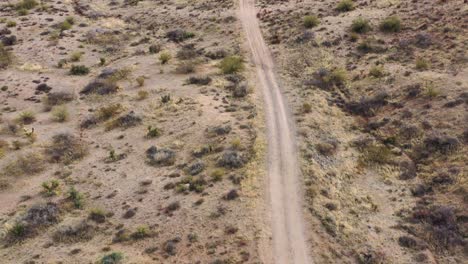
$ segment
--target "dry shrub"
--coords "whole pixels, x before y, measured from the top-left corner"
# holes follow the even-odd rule
[[[52,141],[50,145],[45,149],[45,154],[48,158],[50,162],[54,162],[68,164],[76,160],[82,159],[88,152],[86,145],[84,142],[73,135],[68,133],[60,133],[52,137]]]

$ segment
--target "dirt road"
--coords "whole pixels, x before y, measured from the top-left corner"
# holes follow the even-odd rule
[[[240,0],[240,17],[257,71],[258,78],[262,87],[265,103],[265,110],[267,121],[268,151],[268,171],[269,193],[271,204],[271,218],[273,237],[273,254],[272,258],[277,264],[296,263],[312,263],[308,255],[308,251],[305,239],[305,230],[302,215],[301,197],[299,183],[299,174],[293,121],[290,115],[286,101],[283,96],[275,76],[273,59],[263,38],[256,15],[255,0]]]

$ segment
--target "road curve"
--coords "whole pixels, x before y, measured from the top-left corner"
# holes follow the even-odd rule
[[[288,108],[274,73],[274,63],[269,50],[264,41],[256,15],[255,0],[240,0],[240,17],[251,52],[252,58],[257,70],[257,77],[262,87],[265,103],[265,113],[267,121],[268,153],[268,176],[271,217],[273,240],[273,259],[275,263],[280,264],[292,263],[297,264],[307,264],[312,263],[308,253],[305,236],[305,231],[302,212],[299,174],[294,127]]]

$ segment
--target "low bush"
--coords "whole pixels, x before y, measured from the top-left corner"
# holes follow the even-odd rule
[[[303,20],[303,24],[305,28],[312,28],[318,26],[320,22],[317,16],[313,15],[307,15],[309,16],[305,16]]]
[[[50,180],[52,181],[44,182],[41,185],[43,189],[42,193],[46,196],[55,196],[59,194],[60,192],[60,185],[59,181],[55,180]]]
[[[52,136],[52,141],[45,150],[45,153],[49,160],[49,161],[54,162],[68,164],[76,160],[82,159],[88,152],[87,148],[84,142],[78,138],[71,134],[67,133],[60,133]]]
[[[239,56],[230,56],[225,58],[220,62],[219,67],[221,70],[223,74],[231,74],[239,72],[243,70],[244,68],[244,63],[243,59]]]
[[[388,17],[381,22],[380,27],[379,27],[381,31],[386,32],[399,32],[401,29],[401,22],[399,18],[395,16],[392,16]]]
[[[45,168],[44,160],[42,156],[36,153],[31,152],[20,156],[15,160],[7,164],[2,170],[2,174],[6,176],[14,176],[33,175],[43,171]]]
[[[415,64],[416,69],[419,70],[425,70],[429,69],[429,63],[423,58],[417,58]]]
[[[12,62],[12,56],[10,52],[10,51],[7,50],[1,42],[0,44],[0,69],[4,69],[8,67]]]
[[[168,52],[162,52],[159,57],[160,62],[164,65],[165,64],[167,64],[172,57],[170,53]]]
[[[23,0],[16,4],[16,9],[19,10],[29,10],[35,8],[38,4],[39,3],[35,0]]]
[[[66,107],[64,106],[56,106],[52,111],[52,119],[56,122],[62,123],[68,120],[68,111]]]
[[[357,33],[365,33],[370,31],[371,29],[371,27],[369,21],[366,19],[360,17],[352,21],[351,27],[351,31]]]
[[[123,254],[119,252],[114,252],[112,253],[107,255],[101,258],[101,259],[99,262],[99,264],[118,264],[122,262],[123,258]]]
[[[70,74],[73,75],[85,75],[89,74],[90,70],[89,68],[83,65],[72,65],[71,69],[70,70]]]
[[[354,7],[354,2],[351,0],[341,0],[338,4],[336,8],[336,10],[337,10],[341,12],[347,12],[352,10],[356,7]]]
[[[25,112],[21,112],[19,116],[16,118],[17,122],[22,124],[24,125],[28,125],[33,123],[37,120],[36,119],[34,112],[30,111],[23,111]]]

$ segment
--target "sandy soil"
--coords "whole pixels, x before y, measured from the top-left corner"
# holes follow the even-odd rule
[[[267,121],[268,139],[268,171],[269,193],[271,201],[271,217],[273,237],[273,254],[275,263],[312,263],[309,258],[307,246],[305,240],[304,225],[302,217],[301,194],[294,127],[288,107],[275,76],[273,60],[262,36],[256,15],[255,0],[240,0],[240,16],[251,50],[265,100],[265,109]]]

